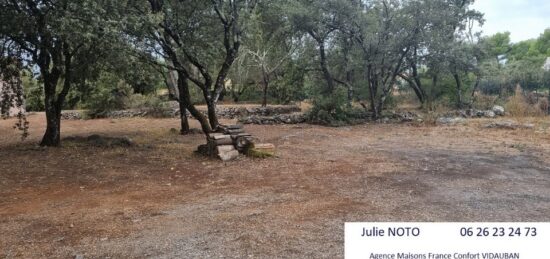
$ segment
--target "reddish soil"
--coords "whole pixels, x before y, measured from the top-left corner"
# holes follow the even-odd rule
[[[206,141],[202,135],[180,136],[169,130],[178,126],[178,120],[135,119],[119,120],[63,121],[63,136],[87,136],[93,134],[130,137],[138,144],[134,148],[102,148],[68,143],[61,148],[40,148],[35,145],[44,129],[44,115],[31,115],[31,136],[20,143],[18,133],[12,129],[13,121],[0,121],[0,258],[73,258],[76,254],[89,258],[170,258],[247,257],[336,258],[343,257],[344,222],[357,221],[550,221],[550,120],[537,120],[535,129],[508,131],[482,128],[483,121],[471,121],[468,125],[447,127],[372,124],[340,128],[328,128],[310,125],[276,126],[245,126],[247,130],[263,141],[276,144],[279,157],[261,160],[243,157],[236,161],[225,163],[195,155],[193,151]]]

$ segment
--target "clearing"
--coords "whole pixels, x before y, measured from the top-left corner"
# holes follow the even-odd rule
[[[441,127],[400,124],[370,124],[351,127],[331,128],[309,125],[245,126],[247,131],[278,147],[278,157],[264,160],[243,158],[227,163],[198,156],[193,151],[206,141],[202,135],[180,136],[169,129],[179,127],[178,119],[136,119],[77,121],[62,121],[63,137],[97,135],[130,137],[137,145],[129,148],[104,148],[66,143],[63,148],[43,149],[35,146],[43,133],[44,114],[31,115],[31,135],[24,143],[18,141],[19,133],[12,129],[13,121],[0,121],[0,257],[45,258],[89,257],[140,258],[145,257],[166,258],[251,257],[336,258],[343,257],[344,222],[355,221],[550,221],[550,121],[537,121],[535,129],[505,130],[483,129],[484,120],[472,120],[466,125]]]

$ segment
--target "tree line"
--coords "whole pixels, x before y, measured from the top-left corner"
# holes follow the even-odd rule
[[[216,131],[219,125],[215,107],[224,98],[241,99],[250,88],[260,86],[262,104],[267,105],[269,97],[285,102],[307,98],[312,101],[313,107],[309,115],[312,121],[344,120],[357,114],[380,118],[397,86],[410,89],[422,106],[429,108],[442,94],[451,93],[452,105],[461,108],[473,105],[476,91],[495,91],[501,94],[515,82],[535,89],[544,86],[544,73],[540,71],[545,56],[550,56],[550,33],[549,29],[537,40],[511,44],[507,33],[483,38],[473,32],[474,24],[483,24],[483,14],[472,9],[473,0],[170,0],[0,0],[0,54],[3,82],[14,82],[12,96],[22,96],[20,80],[12,80],[26,75],[38,82],[42,96],[36,103],[42,104],[47,120],[47,128],[41,142],[42,146],[58,146],[60,142],[61,112],[68,104],[88,101],[106,84],[123,81],[131,85],[133,92],[144,93],[160,85],[167,87],[171,97],[180,104],[182,133],[190,132],[186,111],[199,121],[204,133]],[[197,102],[207,105],[206,116],[196,108]],[[364,109],[358,113],[352,104],[362,103]],[[5,73],[15,65],[22,68],[15,72]],[[112,94],[107,92],[98,99],[108,99]]]

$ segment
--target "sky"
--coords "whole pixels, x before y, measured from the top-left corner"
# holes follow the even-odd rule
[[[485,23],[481,29],[484,35],[492,35],[498,32],[510,31],[512,43],[539,37],[546,28],[550,28],[550,0],[475,0],[474,9],[475,9],[485,14]]]

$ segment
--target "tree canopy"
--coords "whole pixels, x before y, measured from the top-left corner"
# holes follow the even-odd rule
[[[0,59],[18,62],[0,62],[4,81],[13,82],[9,98],[6,90],[2,108],[10,100],[21,100],[25,92],[34,95],[29,100],[42,103],[47,116],[47,128],[40,145],[55,146],[60,144],[61,110],[87,102],[82,107],[98,107],[97,103],[114,96],[120,83],[129,87],[132,93],[143,95],[154,94],[160,88],[168,86],[171,98],[179,101],[183,134],[189,133],[187,111],[200,122],[203,132],[208,133],[218,130],[217,104],[229,95],[236,101],[255,95],[265,107],[269,102],[287,102],[308,99],[313,103],[310,120],[319,122],[340,121],[356,114],[353,103],[360,103],[364,108],[360,116],[380,117],[393,98],[393,92],[400,89],[410,89],[424,108],[431,108],[436,100],[445,96],[458,108],[474,105],[476,92],[503,94],[518,83],[528,89],[539,89],[548,85],[542,64],[550,54],[550,28],[543,32],[539,38],[511,44],[510,33],[500,33],[486,37],[471,33],[475,23],[483,24],[483,15],[472,8],[474,0],[274,0],[270,1],[254,0],[141,0],[127,1],[81,0],[22,1],[0,0]],[[206,115],[197,108],[196,104],[206,104]],[[19,85],[32,84],[33,90],[22,90]],[[9,73],[14,64],[18,64],[20,72]]]

